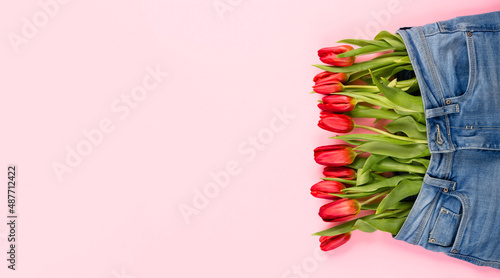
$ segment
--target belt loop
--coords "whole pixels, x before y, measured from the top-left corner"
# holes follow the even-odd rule
[[[449,114],[459,113],[460,112],[460,108],[458,103],[456,104],[448,105],[441,107],[426,109],[425,114],[427,119],[428,118],[432,118]]]

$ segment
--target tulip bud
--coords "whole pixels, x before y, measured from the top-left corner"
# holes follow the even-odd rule
[[[332,202],[328,204],[322,206],[319,211],[319,215],[324,221],[329,222],[338,222],[353,218],[355,216],[360,212],[361,206],[357,200],[344,198],[345,199],[340,199]]]
[[[335,181],[328,181],[324,180],[326,181],[321,181],[313,185],[310,190],[311,190],[311,195],[318,198],[329,199],[335,200],[341,198],[329,194],[329,193],[333,193],[340,194],[342,189],[346,188],[345,187],[342,183]]]
[[[328,95],[322,98],[322,103],[318,103],[318,107],[324,111],[335,113],[343,113],[348,112],[353,110],[356,105],[356,101],[354,98],[342,95],[336,95]]]
[[[338,114],[325,112],[322,112],[318,125],[321,128],[330,131],[338,133],[347,133],[353,130],[355,126],[354,122],[350,116],[342,114]]]
[[[338,73],[325,71],[318,74],[314,77],[313,82],[318,83],[329,82],[333,81],[337,81],[343,83],[348,81],[349,77],[346,73]]]
[[[353,180],[356,176],[356,171],[350,168],[346,167],[325,167],[323,173],[324,176],[329,177],[345,179],[349,180]]]
[[[321,165],[337,167],[338,166],[345,166],[351,164],[354,160],[356,156],[356,152],[350,147],[345,145],[328,145],[326,146],[317,147],[314,151],[314,158],[316,162]]]
[[[326,82],[317,84],[313,86],[313,91],[320,94],[324,94],[327,95],[338,92],[342,92],[344,87],[342,83],[338,81],[332,81],[330,82]]]
[[[342,46],[330,47],[323,48],[319,50],[318,51],[318,55],[320,59],[323,63],[329,64],[335,66],[344,67],[349,66],[353,64],[355,60],[355,57],[351,56],[352,57],[338,58],[337,55],[354,49],[354,48],[348,45],[340,45]]]
[[[346,233],[334,236],[321,236],[319,240],[320,242],[320,247],[322,251],[327,251],[335,249],[346,243],[351,237],[351,233],[349,232],[350,233]]]

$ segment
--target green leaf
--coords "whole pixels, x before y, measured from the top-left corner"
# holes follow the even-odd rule
[[[405,70],[413,70],[413,67],[410,65],[401,65],[403,66],[398,66],[395,68],[394,69],[389,76],[393,76],[399,72]],[[418,88],[418,83],[416,83],[416,87]]]
[[[397,109],[393,109],[395,110],[393,111],[402,116],[404,116],[408,115],[412,117],[419,123],[425,125],[426,123],[426,121],[425,116],[423,112],[415,112],[405,111]]]
[[[324,177],[321,179],[325,180],[336,181],[346,184],[352,185],[356,185],[356,181],[354,180],[349,180],[340,178],[328,177]]]
[[[404,50],[406,49],[405,44],[396,39],[388,38],[387,38],[382,39],[393,47],[393,49],[398,50]]]
[[[411,60],[410,60],[409,56],[405,56],[401,58],[395,61],[399,63],[404,63],[411,64]]]
[[[379,191],[369,192],[364,192],[348,194],[341,194],[333,193],[329,193],[330,195],[342,198],[352,199],[356,199],[368,197],[372,196],[374,194],[381,192],[385,190],[377,190]]]
[[[385,108],[391,109],[396,108],[396,105],[388,100],[387,98],[381,95],[363,92],[341,92],[337,93],[342,95],[349,96],[355,98],[359,101],[365,102],[374,105]]]
[[[378,87],[381,92],[385,97],[398,106],[407,109],[418,112],[424,112],[423,103],[422,98],[418,96],[413,96],[406,93],[398,88],[391,88],[385,85],[380,83],[380,81],[376,77],[372,75],[372,79],[374,84]]]
[[[407,218],[388,218],[386,219],[367,219],[366,222],[370,225],[376,229],[381,231],[388,232],[394,235],[398,233],[406,219]]]
[[[356,186],[358,186],[371,182],[371,177],[370,172],[363,172],[363,169],[358,169],[357,173]],[[368,160],[367,161],[368,163]],[[365,164],[366,166],[366,163]]]
[[[386,42],[382,41],[369,40],[357,39],[346,39],[342,40],[336,42],[338,43],[345,43],[353,45],[356,45],[361,47],[366,46],[373,45],[381,47],[387,46],[388,45]]]
[[[383,110],[375,108],[368,107],[363,105],[357,105],[353,110],[347,113],[349,116],[357,118],[374,118],[385,119],[394,120],[402,117],[395,112],[390,110]]]
[[[367,159],[363,157],[357,156],[354,160],[348,167],[355,169],[362,169],[364,164]]]
[[[372,173],[372,178],[373,182],[377,182],[385,180],[387,180],[387,178],[378,174],[376,174],[372,172],[371,175]]]
[[[342,139],[348,144],[358,146],[366,143],[367,141],[358,140]]]
[[[387,179],[383,181],[378,182],[362,186],[351,187],[343,189],[342,190],[341,192],[346,194],[349,193],[370,192],[374,192],[380,190],[385,190],[392,187],[396,187],[400,182],[406,179],[422,179],[420,178],[408,175],[398,175],[400,176],[395,176]]]
[[[382,160],[388,157],[385,155],[371,154],[373,155],[370,155],[364,165],[363,169],[361,169],[361,174],[365,173],[370,171],[373,166]],[[359,174],[359,171],[358,172]]]
[[[425,174],[427,170],[427,168],[426,167],[418,165],[413,165],[402,163],[396,161],[392,158],[386,158],[373,167],[374,172],[375,171],[386,172],[397,172],[395,171],[412,173]]]
[[[350,232],[353,230],[353,226],[357,220],[358,219],[354,219],[354,220],[349,221],[333,227],[313,234],[315,236],[333,236],[342,234]]]
[[[401,60],[401,58],[397,57],[388,57],[380,59],[365,61],[366,62],[354,63],[353,65],[345,67],[339,67],[320,65],[312,65],[326,71],[333,72],[355,72],[382,67],[396,62]]]
[[[353,229],[368,233],[371,233],[376,231],[377,229],[362,219],[358,219],[353,226]]]
[[[406,210],[411,209],[414,203],[415,202],[398,202],[396,203],[390,207],[389,207],[385,210]],[[375,210],[378,208],[379,204],[366,204],[361,207],[362,210]]]
[[[381,31],[375,36],[374,40],[378,40],[378,41],[382,40],[385,41],[398,50],[405,50],[406,48],[404,44],[396,35],[391,33],[387,31]]]
[[[380,213],[385,210],[389,207],[407,197],[418,194],[421,188],[424,179],[411,180],[405,179],[394,188],[380,203],[376,213]]]
[[[361,206],[361,209],[364,210],[376,210],[379,204],[377,203],[375,204],[366,204]]]
[[[355,148],[355,150],[377,154],[406,159],[411,158],[415,158],[429,156],[430,152],[426,144],[418,144],[400,145],[382,142],[369,142],[359,146]]]
[[[395,48],[391,46],[391,45],[387,43],[386,46],[369,45],[365,46],[342,53],[337,55],[338,58],[343,58],[348,57],[357,56],[375,53],[382,52],[390,50],[394,50]]]
[[[403,90],[405,90],[405,88],[408,88],[414,85],[414,84],[418,84],[418,82],[416,78],[410,78],[412,79],[402,80],[397,80],[397,82],[396,87],[401,88]],[[395,78],[394,80],[396,80]]]
[[[332,137],[329,138],[334,139],[338,139],[343,140],[347,142],[347,140],[368,140],[363,143],[374,142],[383,142],[401,145],[405,145],[414,144],[414,143],[393,138],[391,138],[381,134],[361,134],[351,133],[353,134],[340,135]]]
[[[418,139],[426,139],[427,137],[426,130],[426,126],[417,122],[413,117],[409,116],[403,116],[387,124],[384,128],[388,131],[392,133],[402,132],[406,134],[408,137]]]
[[[421,164],[425,167],[428,168],[430,163],[430,159],[420,158],[406,159],[394,158],[394,160],[399,161],[397,162],[408,164],[413,163],[417,163]]]
[[[394,51],[389,53],[383,54],[372,59],[380,59],[388,57],[398,57],[402,58],[403,57],[408,56],[408,54],[406,50],[403,50],[399,51]]]

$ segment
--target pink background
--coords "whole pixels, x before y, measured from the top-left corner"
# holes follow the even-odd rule
[[[321,169],[312,159],[313,148],[330,142],[328,133],[317,128],[317,95],[309,95],[313,76],[320,71],[310,66],[318,62],[316,50],[352,36],[368,38],[381,30],[395,31],[398,27],[415,26],[459,16],[500,10],[500,3],[489,0],[461,1],[422,1],[400,0],[376,1],[338,1],[194,0],[136,0],[84,1],[27,0],[23,1],[3,1],[0,5],[0,63],[2,136],[0,158],[5,178],[9,162],[18,164],[17,213],[17,271],[7,269],[7,224],[0,225],[0,277],[131,278],[176,277],[348,277],[499,277],[499,270],[477,266],[392,239],[389,234],[354,232],[349,244],[327,254],[318,252],[318,238],[309,235],[328,227],[316,214],[323,202],[309,196],[309,187],[319,180]],[[7,222],[6,181],[0,195],[0,223]],[[221,185],[215,185],[213,176],[217,176]],[[73,152],[79,148],[80,160]],[[91,134],[92,142],[85,136]]]

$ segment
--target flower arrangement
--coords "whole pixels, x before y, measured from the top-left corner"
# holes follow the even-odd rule
[[[314,151],[314,158],[317,164],[325,166],[322,179],[311,187],[311,196],[331,201],[319,208],[319,216],[326,222],[336,222],[335,226],[313,234],[319,236],[320,246],[323,251],[332,250],[346,243],[351,237],[351,232],[357,230],[370,233],[377,230],[397,234],[413,205],[414,197],[420,190],[429,162],[430,153],[427,144],[424,110],[418,84],[404,44],[400,36],[383,30],[372,40],[350,39],[338,41],[347,45],[323,48],[318,51],[319,60],[328,65],[313,65],[323,71],[314,76],[313,93],[324,95],[318,105],[321,111],[318,126],[323,129],[338,134],[330,138],[344,140],[344,144],[335,144],[317,147]],[[374,118],[376,123],[382,120],[387,122],[383,130],[370,126],[356,124],[355,118]],[[355,62],[357,56],[372,54],[372,59],[361,62]],[[374,133],[356,133],[356,129],[366,129]]]

